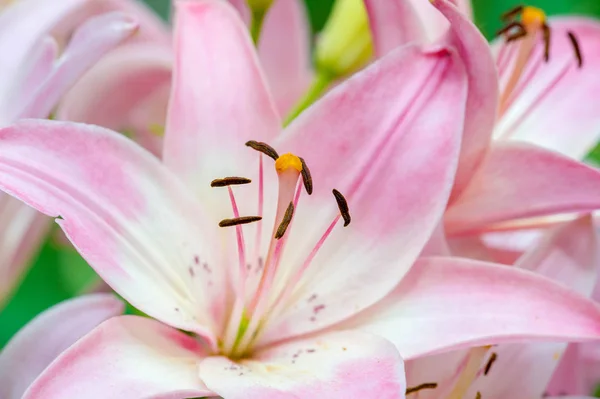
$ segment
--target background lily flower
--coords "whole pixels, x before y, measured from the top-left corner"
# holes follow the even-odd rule
[[[59,6],[35,0],[23,0],[7,8],[0,13],[0,43],[5,51],[0,67],[0,127],[25,117],[47,117],[60,98],[82,74],[107,52],[132,35],[137,27],[136,23],[126,15],[117,12],[96,16],[77,28],[63,50],[59,52],[58,43],[49,35],[63,20],[71,18],[85,2],[78,0],[63,1]],[[35,252],[49,225],[49,220],[32,209],[4,194],[0,194],[0,218],[2,229],[0,233],[0,307],[22,275],[24,269]]]
[[[587,299],[530,272],[476,261],[447,258],[416,259],[439,222],[450,194],[459,150],[467,91],[467,77],[460,59],[452,49],[423,50],[413,46],[395,51],[331,91],[280,134],[281,124],[246,28],[235,12],[222,1],[177,2],[175,41],[176,63],[165,140],[164,163],[119,134],[99,127],[65,122],[26,121],[0,131],[0,187],[54,218],[84,257],[112,287],[135,306],[160,321],[138,317],[115,318],[102,325],[61,355],[30,388],[30,398],[99,397],[126,395],[180,397],[218,395],[228,398],[265,397],[404,397],[405,384],[401,355],[407,358],[478,345],[535,340],[592,340],[600,338],[600,309]]]
[[[82,297],[64,302],[53,307],[39,315],[16,334],[0,353],[0,394],[3,399],[21,399],[29,386],[47,366],[51,364],[57,356],[101,323],[112,317],[122,314],[124,308],[123,303],[111,295],[103,294],[95,294]]]

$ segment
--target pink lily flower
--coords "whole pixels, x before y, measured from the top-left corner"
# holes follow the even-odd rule
[[[137,140],[156,154],[160,154],[171,82],[172,62],[172,50],[170,45],[165,46],[161,43],[136,44],[124,47],[112,53],[82,79],[79,83],[63,100],[57,111],[58,119],[97,124],[114,130],[133,132]],[[303,0],[276,0],[266,15],[258,51],[276,106],[281,115],[286,115],[310,85],[312,78],[310,43],[310,27]],[[249,23],[249,11],[245,0],[230,0],[245,21]],[[128,93],[117,98],[113,97],[115,91]]]
[[[0,353],[0,396],[4,399],[20,399],[27,396],[26,391],[31,384],[52,362],[61,353],[104,321],[123,313],[124,308],[123,303],[111,295],[103,294],[96,294],[67,301],[57,305],[39,315],[19,331],[4,348]]]
[[[0,15],[0,42],[9,56],[0,61],[0,126],[5,126],[21,118],[34,117],[47,117],[60,98],[77,80],[90,67],[107,52],[132,35],[137,29],[137,24],[124,14],[115,12],[98,16],[89,20],[75,31],[65,48],[58,55],[58,43],[48,35],[62,21],[72,17],[85,1],[79,0],[62,1],[60,5],[43,1],[23,0],[7,8]],[[0,308],[14,288],[48,228],[48,219],[27,206],[1,193],[0,198],[0,219],[2,228],[0,246]]]
[[[524,340],[581,341],[600,339],[600,308],[583,297],[533,273],[475,261],[452,258],[425,258],[415,261],[443,214],[452,186],[462,131],[468,81],[462,63],[451,47],[425,51],[413,46],[394,51],[331,91],[279,134],[281,122],[245,26],[234,10],[221,1],[176,2],[174,79],[165,138],[164,163],[119,134],[96,126],[50,121],[25,121],[0,131],[0,187],[46,214],[54,217],[78,250],[114,290],[154,319],[131,316],[110,319],[61,355],[30,387],[27,398],[180,397],[220,395],[228,399],[253,397],[404,398],[406,388],[401,356],[408,359],[452,349]]]
[[[451,23],[447,39],[456,44],[469,72],[469,97],[459,167],[451,201],[445,215],[445,232],[452,236],[478,233],[492,230],[521,228],[525,225],[536,225],[540,218],[550,215],[593,211],[598,208],[598,185],[590,186],[587,179],[596,172],[555,152],[523,143],[523,140],[555,150],[559,149],[567,155],[579,157],[597,141],[600,122],[600,109],[597,101],[580,101],[598,92],[600,80],[595,72],[596,48],[600,40],[600,24],[590,20],[570,17],[547,21],[539,9],[524,8],[521,27],[524,37],[508,45],[496,43],[495,59],[488,44],[466,16],[446,0],[434,0],[433,4]],[[387,27],[392,17],[399,25],[418,17],[397,10],[408,9],[408,0],[385,2],[366,0],[372,18],[375,47],[380,55],[403,43],[404,36]],[[549,62],[544,62],[543,26],[550,26]],[[575,50],[568,32],[576,38],[578,50]],[[387,19],[378,26],[377,17],[385,14]],[[583,57],[584,62],[579,68],[577,52]],[[578,139],[573,141],[574,125]]]

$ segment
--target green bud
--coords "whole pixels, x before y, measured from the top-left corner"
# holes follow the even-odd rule
[[[317,68],[338,77],[352,73],[367,64],[373,55],[373,47],[367,12],[362,0],[337,0],[330,16],[317,42],[315,56]]]

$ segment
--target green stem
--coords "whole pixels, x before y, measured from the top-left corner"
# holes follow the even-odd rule
[[[316,72],[316,75],[311,85],[305,94],[296,104],[293,109],[284,121],[284,126],[286,126],[312,104],[322,95],[332,82],[334,79],[334,75],[326,71],[321,70]]]
[[[255,45],[258,45],[259,40],[262,29],[262,27],[266,13],[267,9],[252,9],[252,16],[250,30],[251,36],[253,41]]]

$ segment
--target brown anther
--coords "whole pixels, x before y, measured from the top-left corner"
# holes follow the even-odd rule
[[[232,185],[238,185],[247,184],[251,183],[251,180],[247,178],[241,177],[227,177],[220,179],[216,179],[211,182],[211,187],[224,187]]]
[[[506,42],[508,43],[519,40],[527,35],[527,31],[523,28],[518,30],[513,33],[509,34],[506,38]]]
[[[484,369],[484,375],[487,375],[491,369],[491,368],[493,364],[497,359],[497,353],[493,352],[490,357]]]
[[[478,391],[476,394],[476,395],[475,399],[481,399],[482,397],[481,393]]]
[[[437,388],[438,384],[436,383],[424,383],[417,386],[409,388],[406,389],[405,394],[406,395],[412,394],[424,389],[433,389]]]
[[[336,200],[339,209],[342,216],[344,220],[344,227],[348,226],[349,225],[351,221],[351,217],[349,213],[349,210],[347,202],[345,198],[338,190],[334,189],[333,188],[332,192]]]
[[[549,61],[550,53],[551,36],[551,32],[550,28],[548,24],[544,23],[542,27],[543,29],[544,52],[544,61],[547,62]]]
[[[578,68],[581,68],[583,64],[583,59],[580,46],[578,41],[577,38],[573,32],[569,31],[567,33],[573,47],[578,64]]]
[[[510,23],[498,31],[497,32],[497,36],[500,36],[504,34],[508,33],[518,27],[518,31],[525,31],[525,27],[523,26],[521,22],[515,21]]]
[[[228,219],[224,219],[219,222],[219,226],[222,227],[227,227],[250,223],[262,220],[262,217],[258,216],[243,216],[243,217]]]
[[[279,156],[276,150],[267,144],[263,142],[253,141],[255,140],[251,140],[247,142],[246,141],[245,145],[270,157],[274,160],[278,160]]]
[[[302,165],[302,169],[301,173],[303,181],[304,186],[308,194],[311,195],[313,191],[313,186],[311,174],[309,169],[306,164],[305,160],[301,157],[299,157],[300,160]]]
[[[294,206],[292,202],[290,202],[290,203],[277,230],[275,234],[275,239],[281,239],[284,235],[292,219],[294,211]]]
[[[513,8],[502,14],[500,18],[501,20],[506,22],[515,18],[520,14],[521,14],[524,8],[524,5],[520,5]]]

